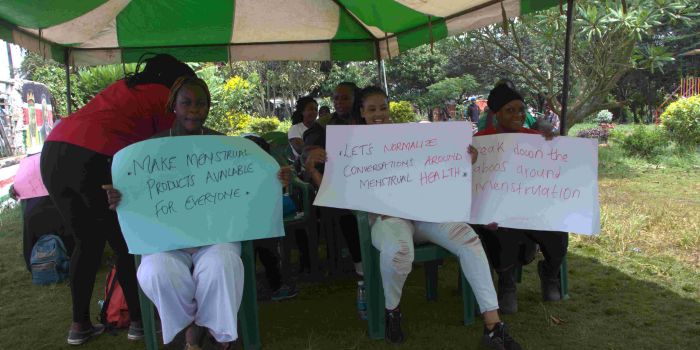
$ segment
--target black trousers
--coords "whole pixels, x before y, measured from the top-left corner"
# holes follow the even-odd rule
[[[566,255],[568,244],[568,233],[555,231],[546,231],[504,228],[500,228],[495,231],[491,231],[480,225],[476,225],[475,229],[480,236],[490,261],[494,268],[498,271],[506,270],[518,264],[523,264],[522,247],[533,242],[538,244],[545,258],[545,266],[547,270],[553,272],[558,271],[564,256]]]
[[[253,240],[254,249],[256,254],[260,260],[265,270],[265,274],[269,287],[273,292],[280,288],[282,284],[282,277],[280,263],[280,258],[277,252],[277,247],[279,242],[279,238],[269,238],[267,239]]]
[[[340,215],[339,223],[353,262],[357,263],[361,262],[361,254],[359,240],[359,231],[356,219],[354,215],[351,211],[347,210],[341,217]]]
[[[71,258],[70,270],[73,322],[90,322],[90,306],[96,275],[100,265],[105,243],[108,242],[117,255],[117,278],[122,287],[129,309],[131,321],[141,321],[141,316],[134,258],[129,252],[118,222],[116,212],[109,210],[105,191],[100,186],[112,183],[110,166],[111,158],[82,147],[62,142],[46,142],[43,147],[40,164],[42,178],[51,198],[62,218],[67,230],[74,235],[75,245]]]

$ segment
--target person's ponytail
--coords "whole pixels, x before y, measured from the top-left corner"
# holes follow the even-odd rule
[[[160,84],[166,86],[169,90],[175,81],[182,76],[195,76],[194,72],[189,66],[170,55],[166,54],[160,54],[144,59],[145,54],[139,60],[135,73],[124,78],[129,89],[142,84]],[[141,72],[140,70],[141,64],[146,64]]]

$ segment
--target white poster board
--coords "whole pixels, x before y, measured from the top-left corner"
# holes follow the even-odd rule
[[[432,222],[447,222],[468,221],[471,201],[471,160],[468,149],[472,136],[472,124],[465,122],[424,123],[341,126],[327,125],[326,148],[328,158],[322,183],[314,205],[359,210],[409,219]]]
[[[598,197],[598,150],[596,140],[580,138],[556,137],[549,142],[539,135],[521,134],[500,134],[474,137],[474,145],[479,151],[478,161],[473,166],[472,202],[470,223],[481,224],[497,223],[502,227],[571,232],[583,234],[597,234],[600,230],[600,217]]]

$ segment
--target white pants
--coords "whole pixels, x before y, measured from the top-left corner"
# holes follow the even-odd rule
[[[473,229],[467,223],[434,223],[415,221],[392,217],[383,219],[379,217],[373,225],[371,232],[372,243],[380,252],[380,268],[385,297],[385,307],[390,310],[396,308],[399,304],[404,283],[411,270],[414,257],[414,243],[419,243],[431,242],[444,248],[459,258],[460,265],[466,279],[471,286],[480,309],[481,313],[498,309],[498,303],[487,258],[479,238]]]
[[[244,275],[244,270],[240,255],[241,250],[240,243],[223,243],[195,249],[180,250],[144,255],[137,273],[139,283],[145,294],[152,300],[159,312],[161,319],[164,343],[170,343],[177,334],[192,323],[208,328],[217,342],[230,342],[237,339],[237,314],[242,298]]]

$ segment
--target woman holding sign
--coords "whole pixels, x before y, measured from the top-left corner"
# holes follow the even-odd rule
[[[51,131],[43,147],[40,168],[44,183],[68,230],[73,232],[76,244],[70,263],[70,286],[73,305],[72,320],[67,342],[72,345],[78,345],[99,334],[105,329],[102,325],[92,325],[90,321],[90,305],[96,274],[99,268],[105,242],[109,242],[117,256],[117,277],[123,289],[132,321],[127,339],[135,340],[143,338],[135,268],[133,256],[129,254],[115,214],[108,209],[101,185],[111,183],[111,159],[116,152],[133,143],[144,140],[172,125],[174,115],[165,108],[169,90],[176,79],[183,75],[195,75],[191,68],[170,55],[157,55],[145,60],[145,69],[107,87],[82,108],[66,118]]]
[[[488,347],[496,349],[520,349],[519,344],[508,334],[505,324],[500,320],[496,293],[492,281],[487,258],[479,238],[467,223],[430,223],[380,215],[372,215],[371,237],[373,246],[380,251],[380,268],[385,298],[385,339],[392,343],[400,343],[404,341],[404,335],[400,325],[402,315],[399,305],[403,286],[412,267],[414,250],[414,242],[430,242],[440,245],[458,257],[463,273],[473,290],[483,316],[485,325],[484,329],[483,344]],[[391,123],[387,95],[379,87],[368,87],[363,90],[361,101],[361,114],[368,125]],[[315,149],[310,152],[305,168],[311,169],[311,178],[319,185],[323,177],[316,169],[315,165],[326,161],[326,153],[321,149]],[[476,150],[471,146],[469,151],[472,156],[472,162],[476,161]]]
[[[233,341],[237,339],[237,312],[242,300],[244,268],[240,257],[241,249],[239,241],[144,255],[138,270],[138,280],[144,292],[155,304],[161,318],[164,344],[170,343],[179,332],[186,328],[186,348],[191,350],[200,349],[202,338],[206,330],[211,334],[220,349],[228,349]],[[167,104],[167,108],[175,113],[175,121],[170,129],[156,135],[153,137],[168,137],[194,135],[223,135],[218,132],[203,126],[209,111],[211,99],[206,83],[199,78],[187,76],[177,80],[171,89]],[[121,200],[120,192],[110,186],[102,186],[107,191],[109,207],[115,210]],[[291,168],[286,167],[279,170],[278,177],[283,186],[287,185],[291,177]]]
[[[497,223],[492,223],[479,230],[493,264],[499,276],[498,284],[499,304],[504,313],[517,313],[516,280],[515,272],[517,265],[520,246],[528,240],[538,243],[546,259],[538,264],[538,271],[541,283],[542,296],[545,301],[553,301],[561,299],[559,268],[567,251],[568,237],[566,232],[543,231],[517,229],[499,228]],[[495,112],[497,124],[481,131],[474,135],[474,137],[504,133],[516,133],[541,134],[535,130],[524,128],[523,123],[526,115],[525,106],[521,95],[506,84],[499,84],[491,91],[488,98],[488,107]],[[549,129],[544,135],[548,140],[555,136]]]

